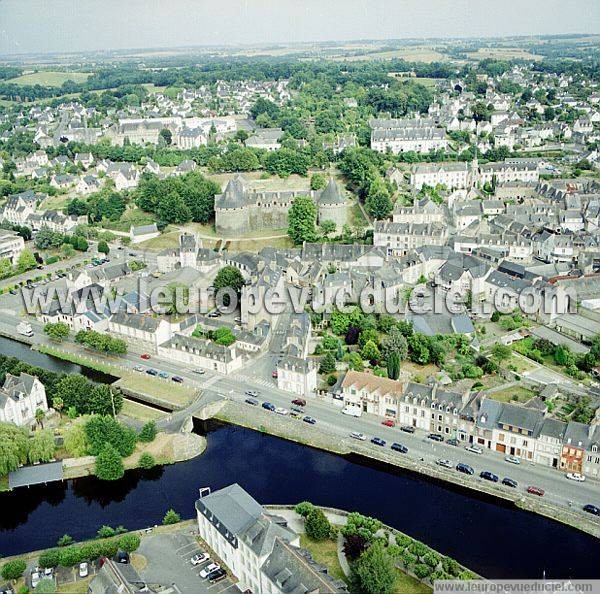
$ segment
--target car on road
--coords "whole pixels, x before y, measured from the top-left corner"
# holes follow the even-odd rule
[[[347,406],[342,409],[342,414],[350,416],[357,418],[361,416],[362,415],[362,411],[360,407],[358,406]]]
[[[258,395],[258,392],[255,390],[246,390],[245,393],[246,396],[255,397],[259,396]]]
[[[216,563],[210,563],[210,564],[200,571],[199,576],[202,578],[207,578],[209,574],[217,570],[218,569],[220,569],[220,565]]]
[[[400,430],[407,433],[414,434],[415,432],[415,428],[412,426],[407,425],[400,427]]]
[[[583,510],[588,513],[590,513],[594,515],[600,516],[600,508],[594,505],[590,504],[587,504],[583,506]]]
[[[269,411],[275,411],[276,407],[271,403],[267,402],[263,402],[261,407]]]
[[[518,465],[521,463],[520,458],[517,457],[513,455],[508,455],[506,456],[505,457],[505,461],[510,463]]]
[[[227,574],[225,570],[221,568],[219,568],[219,569],[212,572],[207,576],[207,578],[211,584],[214,584],[219,582],[227,577]]]
[[[310,416],[305,416],[303,419],[303,421],[309,424],[314,425],[317,423],[316,419]]]
[[[389,427],[395,427],[395,421],[392,419],[384,419],[386,420],[382,421],[382,425]]]
[[[371,443],[378,446],[385,447],[386,443],[386,441],[378,437],[373,437],[370,441],[372,442]]]
[[[144,367],[141,365],[135,365],[133,368],[133,370],[138,372],[142,372],[144,371]]]
[[[296,413],[299,414],[303,414],[306,412],[301,408],[297,407],[293,407],[292,406],[291,411]]]
[[[499,477],[493,473],[489,471],[482,471],[480,474],[480,478],[482,478],[489,481],[497,483],[499,479]]]
[[[158,376],[161,378],[166,379],[170,376],[169,375],[168,373],[163,371],[159,371]]]
[[[208,313],[207,317],[212,318],[216,318],[221,317],[221,313],[217,311],[213,311],[213,312]]]
[[[445,468],[453,468],[453,465],[451,461],[447,459],[438,459],[437,461],[436,459],[436,464]]]
[[[257,406],[259,403],[259,401],[253,398],[246,398],[244,402],[253,406]]]
[[[291,403],[297,406],[301,407],[305,407],[306,405],[306,400],[304,399],[298,398],[291,400]]]
[[[272,374],[272,378],[276,379],[278,378],[278,374],[277,370],[273,370],[271,376]]]
[[[452,446],[456,446],[460,445],[460,441],[456,438],[451,438],[446,441],[447,444]]]
[[[444,441],[444,437],[440,434],[435,433],[431,433],[428,436],[427,435],[428,439],[438,442],[442,442]]]
[[[151,359],[151,355],[147,353],[144,353],[139,357],[144,360],[148,360]]]
[[[192,565],[196,566],[201,564],[211,559],[207,552],[202,552],[204,553],[200,553],[193,556],[190,561]]]
[[[483,452],[482,448],[474,444],[471,444],[465,447],[466,451],[478,454],[482,454]]]
[[[350,437],[357,440],[364,441],[366,440],[366,436],[362,433],[355,431],[354,431],[350,433]]]
[[[408,448],[405,446],[396,442],[395,442],[391,445],[391,449],[400,453],[404,454],[408,453]]]
[[[506,477],[502,480],[502,484],[509,487],[514,488],[516,488],[518,485],[517,481],[514,480],[508,477]]]
[[[538,487],[529,485],[526,490],[528,493],[536,495],[541,497],[544,496],[545,492],[544,490]]]
[[[203,369],[200,368],[192,370],[194,371],[192,372],[199,375],[203,375],[207,372]]]
[[[587,479],[584,475],[577,473],[567,473],[566,476],[567,479],[577,482],[583,482]]]
[[[184,381],[184,379],[180,376],[175,375],[171,377],[172,381],[176,382],[177,383],[183,383]]]
[[[275,410],[276,414],[283,415],[281,416],[285,416],[289,415],[289,411],[286,408],[282,407],[277,407]]]
[[[469,475],[473,475],[474,473],[474,469],[470,466],[466,464],[462,463],[458,463],[456,466],[456,470],[462,473]]]
[[[147,375],[156,376],[158,375],[158,373],[155,369],[151,368],[150,368],[146,370]]]
[[[89,572],[88,563],[86,562],[82,562],[79,566],[79,576],[80,578],[84,578],[88,576]]]

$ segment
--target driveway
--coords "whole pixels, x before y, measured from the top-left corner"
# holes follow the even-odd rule
[[[147,560],[146,568],[138,573],[149,584],[159,584],[170,585],[175,584],[182,594],[232,594],[239,591],[229,577],[215,584],[211,584],[199,577],[199,573],[207,563],[194,567],[189,560],[195,555],[202,552],[194,534],[189,529],[168,534],[156,534],[142,539],[141,545],[137,552],[145,556]]]

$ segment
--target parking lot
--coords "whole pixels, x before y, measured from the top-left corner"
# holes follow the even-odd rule
[[[211,594],[234,593],[239,592],[238,588],[233,583],[230,576],[217,583],[211,584],[199,576],[202,569],[209,564],[209,561],[194,567],[190,561],[193,556],[203,552],[197,542],[194,534],[188,526],[187,530],[168,534],[157,534],[143,539],[140,547],[137,552],[147,558],[146,568],[139,572],[142,578],[148,583],[175,584],[182,594],[200,594],[207,593]],[[211,558],[211,561],[219,561]]]

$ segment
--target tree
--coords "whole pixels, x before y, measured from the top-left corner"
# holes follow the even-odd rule
[[[383,358],[389,359],[393,352],[397,354],[400,361],[406,359],[408,352],[408,344],[406,339],[402,332],[401,328],[396,326],[391,328],[389,334],[382,342],[382,348],[381,350]]]
[[[136,432],[130,428],[125,426],[109,416],[94,415],[87,420],[85,424],[85,431],[90,455],[99,455],[105,445],[110,444],[116,449],[119,455],[124,457],[132,454],[137,440]]]
[[[369,213],[376,219],[384,219],[388,217],[392,210],[392,205],[389,191],[381,177],[377,177],[370,185],[365,203],[365,205]]]
[[[221,327],[211,332],[211,338],[218,344],[224,346],[229,346],[235,343],[236,339],[235,335],[231,329],[227,327]]]
[[[497,361],[501,362],[507,360],[511,355],[511,349],[507,346],[499,343],[495,343],[491,350],[492,355]]]
[[[17,261],[17,272],[21,273],[36,267],[38,263],[32,253],[28,249],[24,249],[20,254]]]
[[[429,363],[430,359],[429,342],[428,337],[420,333],[414,333],[408,339],[408,344],[411,362],[412,361],[421,365],[425,365]]]
[[[376,364],[380,357],[380,352],[377,346],[374,341],[370,340],[364,345],[361,351],[361,355],[365,360],[369,360],[372,364]]]
[[[24,429],[8,423],[0,423],[0,476],[5,476],[10,472],[16,470],[20,466],[26,464],[27,460],[29,446],[27,434]]]
[[[142,427],[138,436],[139,441],[148,443],[154,441],[157,432],[155,420],[151,420]]]
[[[169,509],[166,513],[163,519],[163,525],[170,525],[175,524],[181,521],[181,518],[179,514],[172,509]]]
[[[296,245],[300,245],[304,242],[313,242],[316,238],[316,232],[317,210],[316,205],[310,196],[297,196],[293,201],[289,212],[288,221],[288,234]]]
[[[119,538],[118,543],[119,549],[130,553],[138,549],[140,544],[140,538],[137,534],[131,533],[123,535]]]
[[[44,568],[53,568],[59,565],[59,557],[60,551],[57,549],[49,549],[42,552],[39,557],[38,562],[39,565]]]
[[[63,567],[71,567],[81,562],[82,558],[81,549],[77,546],[68,546],[60,550],[59,557],[59,565]]]
[[[216,295],[221,289],[229,288],[233,290],[239,299],[242,288],[245,284],[244,278],[241,272],[236,267],[230,266],[226,266],[218,271],[213,284]],[[224,294],[223,299],[223,303],[226,307],[230,305],[230,297],[228,294]]]
[[[362,553],[367,549],[368,542],[365,538],[360,535],[356,534],[345,536],[344,541],[344,553],[349,561],[354,561],[360,557]]]
[[[37,431],[29,441],[29,446],[28,459],[29,463],[34,464],[40,462],[49,462],[54,458],[55,448],[55,444],[54,437],[51,431],[47,430],[43,430],[41,431]]]
[[[327,236],[336,231],[336,225],[334,221],[330,220],[325,220],[321,222],[320,227],[322,232],[324,236]]]
[[[397,380],[399,376],[400,372],[400,361],[397,351],[393,351],[387,361],[387,369],[388,377],[391,379]]]
[[[172,135],[171,131],[167,128],[162,128],[159,133],[159,137],[163,140],[164,144],[167,146],[171,145],[172,141]]]
[[[43,428],[43,421],[45,418],[45,411],[41,408],[37,408],[35,412],[35,417],[36,423],[42,430]]]
[[[311,190],[315,190],[314,191],[322,189],[327,185],[327,181],[324,175],[316,173],[311,177],[311,182],[310,184]]]
[[[307,536],[316,541],[321,541],[327,539],[331,532],[331,526],[324,513],[320,508],[314,507],[306,516],[304,525]]]
[[[0,258],[0,279],[6,278],[12,275],[13,271],[12,263],[9,258]]]
[[[5,580],[16,580],[20,578],[23,574],[27,566],[26,560],[20,559],[15,559],[10,561],[9,561],[4,564],[0,573]]]
[[[99,253],[108,254],[110,253],[110,249],[107,242],[104,240],[100,240],[102,241],[99,241],[97,246],[97,250]]]
[[[147,452],[143,452],[140,457],[138,463],[138,467],[144,469],[148,469],[153,468],[156,464],[155,458],[151,454]]]
[[[395,591],[396,573],[393,559],[381,542],[375,542],[360,556],[358,560],[351,565],[351,574],[350,578],[355,591],[361,594],[391,594]]]
[[[95,467],[95,474],[99,479],[108,481],[117,480],[124,476],[124,466],[120,454],[112,444],[106,443],[96,458]]]
[[[60,396],[57,396],[53,398],[52,403],[52,407],[55,411],[59,413],[59,417],[63,416],[62,415],[62,411],[64,407],[64,402]]]
[[[295,506],[294,511],[299,515],[305,519],[308,515],[315,507],[310,501],[304,501],[299,503]]]
[[[327,352],[323,359],[321,361],[319,368],[319,373],[324,374],[334,372],[336,369],[336,361],[334,356],[331,352]]]
[[[43,330],[46,335],[51,339],[58,342],[61,342],[70,335],[70,328],[67,324],[62,322],[58,322],[54,323],[49,322],[44,325]]]

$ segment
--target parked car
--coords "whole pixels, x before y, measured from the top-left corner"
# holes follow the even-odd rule
[[[567,473],[566,476],[567,479],[577,482],[583,482],[587,479],[584,475],[577,473]]]
[[[162,371],[161,370],[158,374],[159,377],[165,379],[167,379],[169,376],[170,375],[166,372]]]
[[[225,570],[221,568],[219,568],[219,569],[212,572],[207,576],[208,579],[211,584],[214,584],[219,582],[227,577],[227,574]]]
[[[263,402],[262,407],[263,408],[270,411],[275,411],[275,407],[276,408],[272,403],[267,402]]]
[[[360,407],[351,405],[352,406],[347,406],[343,408],[341,412],[346,415],[358,418],[362,415],[362,411]]]
[[[259,396],[258,395],[258,392],[255,390],[246,390],[245,393],[246,396],[255,397]]]
[[[505,461],[517,465],[521,463],[520,458],[517,457],[512,455],[509,455],[505,456]]]
[[[400,430],[407,433],[413,434],[415,433],[415,429],[413,426],[405,425],[400,428]]]
[[[123,550],[119,550],[115,556],[115,560],[119,563],[126,564],[130,563],[130,556],[128,552]]]
[[[292,412],[294,412],[298,414],[304,414],[305,411],[302,409],[298,407],[292,407]]]
[[[276,407],[275,412],[280,415],[285,416],[289,415],[289,411],[285,408],[281,407]]]
[[[276,379],[278,378],[278,374],[277,370],[273,370],[271,376],[272,374],[272,378]]]
[[[452,446],[456,446],[460,445],[460,441],[456,438],[451,438],[447,440],[446,441],[447,444]]]
[[[386,441],[378,437],[374,437],[371,439],[371,443],[375,445],[377,445],[383,447],[386,445]]]
[[[358,440],[364,441],[366,440],[366,436],[362,433],[355,431],[354,431],[350,433],[350,437],[351,437]]]
[[[544,496],[545,492],[544,490],[538,487],[534,486],[528,486],[526,490],[528,493],[536,495],[541,497]]]
[[[395,427],[395,422],[393,419],[389,419],[389,418],[382,421],[382,425],[389,427]]]
[[[585,504],[587,505],[583,506],[583,510],[594,515],[600,516],[600,508],[594,505],[590,504]]]
[[[209,560],[210,558],[208,554],[204,552],[196,555],[191,558],[191,564],[195,566],[203,563]]]
[[[469,475],[473,475],[474,471],[472,467],[466,464],[462,463],[458,463],[456,466],[456,470],[462,473]]]
[[[303,421],[309,424],[314,425],[316,424],[316,419],[310,416],[305,416],[303,419]]]
[[[172,381],[176,382],[177,383],[183,383],[184,381],[184,379],[180,376],[175,375],[171,377]]]
[[[436,459],[436,464],[445,468],[452,468],[453,466],[452,462],[450,460],[446,459],[438,459],[437,461]]]
[[[514,480],[508,477],[506,477],[502,480],[502,484],[509,487],[514,488],[516,488],[518,485],[517,481]]]
[[[253,406],[257,406],[259,403],[259,401],[253,398],[246,398],[245,401],[246,403],[251,405]]]
[[[305,407],[306,405],[306,401],[305,399],[297,398],[293,400],[292,399],[291,403],[297,406],[301,407]]]
[[[199,576],[202,578],[207,578],[209,574],[217,570],[218,568],[219,570],[221,566],[216,563],[210,563],[210,564],[200,571]]]
[[[158,373],[155,369],[151,368],[150,368],[146,370],[147,375],[156,376],[158,375]]]
[[[141,365],[135,365],[133,369],[138,372],[142,372],[144,371],[144,367]]]
[[[493,473],[489,471],[483,471],[480,473],[480,477],[486,480],[497,483],[499,479],[499,477]]]
[[[32,588],[36,588],[40,581],[42,579],[40,574],[38,572],[34,571],[31,575],[31,584]]]
[[[391,449],[400,453],[404,454],[408,453],[408,448],[405,446],[401,444],[395,442],[391,445]]]
[[[141,359],[146,360],[147,360],[151,359],[151,355],[147,353],[143,353],[141,356]]]
[[[434,433],[430,433],[427,438],[437,442],[442,442],[444,441],[444,437],[440,434]]]
[[[203,369],[199,368],[198,369],[194,369],[193,372],[199,375],[203,375],[207,372]]]
[[[482,448],[474,444],[471,444],[465,447],[466,452],[467,451],[478,454],[482,454],[483,452]]]
[[[89,573],[88,564],[87,562],[81,562],[79,566],[79,577],[83,578],[87,577]]]

